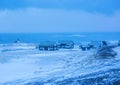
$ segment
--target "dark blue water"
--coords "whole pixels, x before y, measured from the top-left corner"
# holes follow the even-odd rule
[[[72,40],[76,42],[86,41],[97,40],[120,40],[120,32],[105,32],[107,33],[103,32],[99,33],[95,32],[97,33],[0,33],[0,43],[11,43],[15,41],[16,39],[20,39],[21,42],[26,43],[40,43],[38,42],[48,40],[52,41],[65,40]]]

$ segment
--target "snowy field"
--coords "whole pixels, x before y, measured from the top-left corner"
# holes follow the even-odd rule
[[[97,84],[104,85],[120,85],[120,47],[115,48],[114,51],[116,51],[118,55],[113,58],[107,59],[99,59],[94,57],[95,50],[86,51],[82,51],[76,47],[74,47],[76,48],[71,50],[67,49],[68,50],[63,49],[56,51],[40,51],[36,49],[34,44],[29,44],[31,45],[26,44],[16,45],[17,44],[11,45],[0,44],[0,85],[83,85],[99,85]]]

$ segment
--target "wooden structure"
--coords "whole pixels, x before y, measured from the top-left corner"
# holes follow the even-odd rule
[[[80,44],[79,48],[83,50],[81,51],[84,51],[96,48],[100,48],[108,45],[108,42],[104,41],[91,41],[90,43],[86,44]]]
[[[89,44],[82,44],[78,47],[83,51],[90,50],[91,49],[91,45]]]
[[[61,41],[57,42],[59,43],[59,48],[70,49],[74,48],[74,42],[73,41],[69,41],[65,40],[67,41]]]
[[[58,50],[58,46],[55,42],[47,41],[43,41],[45,42],[41,42],[38,47],[40,51],[41,50],[48,51],[53,51]]]
[[[108,44],[108,42],[104,41],[92,41],[90,42],[91,48],[99,48],[105,46],[109,45]]]

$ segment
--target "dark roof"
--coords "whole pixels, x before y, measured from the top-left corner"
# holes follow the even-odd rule
[[[58,44],[56,42],[48,41],[42,41],[42,43],[41,41],[39,45],[42,46],[56,46]]]
[[[69,44],[73,44],[75,42],[68,40],[61,40],[63,41],[58,41],[58,43],[59,43],[62,44],[60,43]]]

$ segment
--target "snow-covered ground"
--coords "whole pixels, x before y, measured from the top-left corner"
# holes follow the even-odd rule
[[[106,82],[113,78],[115,80],[120,80],[120,47],[118,47],[114,49],[117,53],[117,55],[115,58],[107,59],[98,59],[94,57],[94,50],[86,51],[81,51],[76,45],[75,49],[69,50],[68,48],[67,50],[63,49],[56,51],[40,51],[36,49],[34,44],[31,45],[23,44],[21,45],[0,45],[0,85],[41,85],[52,85],[50,84],[57,85],[80,85],[84,83],[84,84],[89,85],[93,85],[97,82],[87,84],[88,80],[92,82],[99,77],[100,78],[102,77],[103,80],[100,80]],[[109,77],[107,77],[105,76],[109,75]],[[119,83],[120,83],[120,82],[116,81]]]

